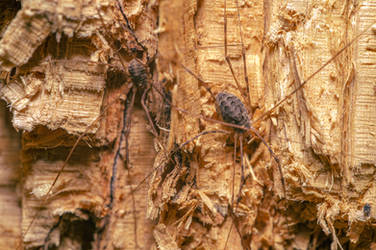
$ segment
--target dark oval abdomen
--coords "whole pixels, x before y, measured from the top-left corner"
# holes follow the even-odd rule
[[[129,64],[128,70],[131,78],[134,84],[135,83],[138,87],[145,88],[146,88],[148,78],[145,66],[140,62],[136,59],[132,59]]]
[[[249,129],[250,127],[250,122],[247,111],[244,105],[239,98],[232,94],[230,94],[225,92],[221,92],[217,94],[216,99],[217,113],[218,111],[224,122],[225,122],[245,127]],[[241,132],[245,131],[241,129],[235,128],[236,131]]]

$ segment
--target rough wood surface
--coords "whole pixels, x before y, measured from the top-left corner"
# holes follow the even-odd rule
[[[283,191],[276,165],[269,153],[256,137],[245,149],[245,157],[250,160],[256,178],[249,177],[242,191],[241,200],[232,217],[230,212],[232,201],[233,140],[231,136],[219,134],[205,135],[189,144],[181,154],[181,172],[167,177],[164,184],[171,187],[161,194],[154,193],[154,209],[161,217],[158,224],[163,224],[167,238],[172,237],[179,246],[189,248],[224,249],[232,219],[238,228],[232,230],[227,247],[231,249],[269,247],[278,248],[295,247],[305,249],[309,247],[341,247],[372,246],[374,239],[361,238],[374,229],[368,223],[373,220],[373,180],[376,148],[373,123],[375,111],[374,77],[375,57],[374,49],[375,37],[373,31],[368,31],[348,49],[321,71],[300,91],[263,122],[253,124],[269,142],[281,163],[287,187],[287,197],[283,197]],[[227,1],[227,37],[229,56],[234,66],[235,75],[241,85],[241,89],[236,85],[224,57],[224,1],[191,1],[177,2],[161,1],[160,30],[165,31],[160,35],[159,50],[161,58],[160,68],[165,75],[173,67],[177,85],[173,98],[174,103],[189,113],[173,110],[170,137],[178,144],[183,143],[201,131],[226,128],[218,123],[209,123],[199,115],[219,119],[215,109],[214,101],[194,77],[183,69],[182,64],[207,82],[215,94],[221,91],[227,91],[240,97],[252,112],[254,121],[262,114],[298,86],[353,38],[376,20],[375,5],[367,1],[352,3],[337,1],[239,1],[241,26],[237,20],[236,1]],[[243,32],[250,93],[246,93],[241,54],[239,26]],[[187,173],[195,172],[189,189],[172,184],[190,180]],[[240,167],[239,160],[236,164],[235,195],[239,191]],[[371,207],[370,216],[363,212],[365,205]]]
[[[0,43],[1,95],[11,109],[13,126],[22,131],[22,168],[16,169],[16,156],[0,154],[6,168],[0,172],[6,203],[1,227],[15,239],[19,238],[25,248],[47,247],[65,249],[225,249],[294,248],[303,249],[374,248],[375,194],[374,182],[376,159],[376,101],[375,86],[376,40],[375,29],[369,30],[273,113],[261,121],[255,122],[261,115],[298,86],[353,38],[376,20],[376,4],[372,1],[238,1],[209,0],[197,1],[154,1],[138,0],[121,2],[137,38],[147,48],[149,60],[122,17],[116,1],[23,1],[21,10],[4,20]],[[136,56],[145,64],[157,57],[158,80],[172,92],[172,107],[154,90],[147,103],[156,118],[162,120],[171,108],[171,121],[157,121],[158,132],[169,131],[168,138],[154,139],[140,103],[141,93],[137,93],[131,119],[128,153],[121,142],[124,110],[134,90],[126,67]],[[237,95],[248,108],[254,126],[268,143],[280,161],[287,190],[285,194],[276,162],[254,133],[243,134],[245,174],[248,178],[240,191],[241,171],[239,144],[234,162],[235,134],[233,128],[206,118],[220,120],[213,98],[198,80],[184,69],[183,65],[206,81],[214,94],[224,91]],[[1,152],[15,152],[18,144],[1,127]],[[224,57],[224,9],[226,3],[228,55],[232,63],[238,86]],[[240,30],[242,31],[249,82],[248,87],[244,79]],[[17,171],[21,172],[21,209],[15,198]],[[64,163],[78,136],[85,134],[69,161]],[[45,195],[63,164],[65,168],[49,195]],[[228,131],[206,134],[180,147],[202,131]],[[157,80],[154,63],[147,68]],[[150,175],[150,185],[140,185]],[[154,148],[161,150],[155,155]]]
[[[10,114],[6,107],[5,103],[1,101],[0,108],[0,167],[0,204],[1,202],[0,211],[2,215],[0,221],[1,234],[0,241],[0,249],[6,249],[15,248],[18,244],[21,233],[21,209],[19,205],[19,197],[16,195],[19,191],[20,168],[19,153],[20,148],[19,137],[12,127],[10,121]]]
[[[21,236],[21,217],[22,211],[19,202],[20,187],[19,182],[21,174],[21,168],[19,151],[21,147],[20,143],[19,136],[12,126],[11,121],[11,114],[9,111],[5,102],[1,100],[0,105],[0,205],[0,211],[2,215],[0,222],[1,235],[0,240],[0,249],[15,249]],[[19,6],[16,2],[12,3],[0,3],[0,38],[7,27],[16,14]],[[0,79],[5,75],[4,72],[0,72]]]
[[[147,50],[149,61],[154,58],[156,51],[156,36],[153,32],[156,21],[155,3],[144,1],[124,2],[124,9],[130,23],[135,29],[135,37],[127,26],[116,1],[23,1],[21,8],[2,34],[0,42],[0,65],[4,75],[1,82],[1,97],[6,100],[13,113],[13,127],[23,130],[22,143],[22,226],[17,226],[14,230],[23,230],[17,246],[26,248],[55,247],[62,249],[89,249],[93,248],[122,249],[149,248],[152,243],[151,223],[146,219],[146,185],[131,198],[131,191],[151,169],[154,157],[154,142],[145,114],[140,104],[140,94],[136,95],[135,105],[130,115],[131,124],[129,139],[129,162],[126,162],[125,143],[119,144],[123,120],[123,109],[127,107],[129,93],[136,93],[135,89],[131,90],[131,80],[128,74],[128,62],[139,53],[135,39],[139,39]],[[66,163],[67,156],[81,133],[85,135]],[[51,185],[64,164],[64,169],[50,191]],[[144,64],[149,63],[145,55],[140,59]],[[116,161],[117,153],[121,157]],[[113,172],[116,164],[117,172]]]

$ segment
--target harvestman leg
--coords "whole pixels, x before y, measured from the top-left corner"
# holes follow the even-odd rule
[[[131,100],[129,103],[129,95],[125,102],[123,116],[123,127],[120,134],[119,143],[117,151],[116,151],[112,168],[112,173],[110,183],[110,199],[109,208],[112,209],[113,205],[117,172],[117,160],[120,155],[120,151],[122,147],[123,136],[125,140],[125,160],[126,164],[125,167],[127,171],[127,177],[129,181],[131,180],[130,176],[129,145],[129,137],[131,126],[131,121],[132,111],[134,106],[135,98],[137,91],[137,87],[133,82],[130,88],[131,94]],[[137,233],[137,217],[136,213],[133,213],[134,227],[134,237],[136,248],[139,248],[138,244]],[[121,12],[127,23],[127,29],[132,35],[136,40],[137,43],[140,44],[137,39],[134,33],[129,24],[128,20],[122,10],[120,3],[118,1],[118,5],[121,11]],[[133,211],[136,211],[136,203],[133,189],[131,184],[130,187],[130,193],[132,201],[132,207]],[[123,62],[119,51],[115,50],[115,51],[124,70],[126,71],[126,68]],[[102,17],[98,9],[98,14],[105,29],[108,34],[110,34],[107,30]],[[142,45],[140,46],[144,49]],[[112,44],[114,43],[112,40]]]
[[[238,0],[235,0],[237,11],[237,18],[239,26],[240,37],[241,43],[241,52],[243,64],[243,70],[245,83],[246,85],[247,95],[243,95],[243,91],[240,91],[244,100],[245,100],[248,107],[250,107],[250,101],[247,97],[249,94],[249,84],[247,72],[246,56],[245,51],[243,35],[241,24],[240,16],[240,12]],[[224,0],[224,49],[225,59],[230,70],[233,78],[239,90],[241,90],[240,85],[235,75],[232,64],[230,58],[228,54],[227,31],[227,7],[226,0]],[[267,143],[262,137],[257,130],[252,127],[252,124],[250,130],[255,133],[257,137],[259,137],[262,142],[268,149],[270,153],[276,162],[281,176],[281,183],[283,187],[284,196],[286,197],[286,193],[285,182],[283,176],[282,169],[279,160],[273,151]],[[242,188],[245,183],[246,179],[244,175],[243,154],[243,134],[240,134],[239,138],[239,142],[241,162],[241,178],[238,197],[237,198],[236,205],[240,200]],[[236,144],[237,136],[235,136],[234,153],[234,162],[233,179],[233,183],[232,192],[234,193],[235,170],[236,148]],[[227,237],[224,249],[226,249],[230,234],[231,234],[233,223],[232,223]],[[232,198],[232,206],[234,203],[234,198]],[[238,227],[237,229],[238,233],[239,231]],[[234,196],[234,194],[231,195]]]
[[[131,180],[130,176],[129,157],[129,137],[131,126],[131,120],[132,112],[134,105],[135,97],[137,90],[143,88],[142,84],[139,84],[133,81],[131,88],[132,94],[131,101],[127,110],[128,102],[128,96],[124,109],[125,109],[123,121],[123,127],[119,141],[119,147],[116,153],[115,157],[120,154],[122,140],[123,134],[125,139],[125,151],[126,157],[125,157],[127,173],[128,180]],[[146,114],[148,120],[151,127],[152,133],[158,139],[158,134],[156,130],[148,109],[145,103],[148,94],[151,88],[148,76],[147,79],[142,79],[147,82],[147,85],[141,96],[141,104]],[[142,49],[146,55],[148,61],[149,60],[149,56],[146,49],[143,44],[139,42],[119,1],[117,0],[118,7],[126,23],[125,29],[128,30],[136,42]],[[117,158],[115,158],[114,161],[112,174],[111,178],[110,195],[110,207],[112,207],[113,197],[115,190],[115,182],[117,170],[116,166]],[[133,211],[136,211],[136,203],[134,195],[135,191],[142,185],[138,184],[134,190],[130,184],[130,193],[132,200],[132,205]],[[134,232],[135,242],[136,248],[139,248],[138,244],[137,233],[137,218],[136,213],[133,213],[134,225]],[[122,65],[124,70],[127,71],[126,68],[118,51],[115,51]],[[102,21],[103,26],[106,27],[101,16],[99,10],[98,13]],[[136,59],[141,65],[146,71],[145,66],[137,59]],[[142,184],[151,174],[143,179],[141,183]],[[162,147],[164,146],[160,143],[159,143]],[[110,33],[107,31],[108,35]]]
[[[125,141],[126,161],[127,177],[129,182],[131,180],[130,171],[129,150],[129,137],[131,126],[132,110],[133,110],[135,98],[137,90],[135,86],[133,86],[132,89],[132,98],[130,104],[130,106],[127,111],[127,117],[124,117],[123,123],[124,122],[126,122],[125,135]],[[134,232],[135,244],[137,250],[139,248],[138,244],[137,233],[137,216],[135,212],[133,212],[134,228],[133,227]],[[132,207],[133,211],[136,211],[136,203],[134,194],[131,182],[129,186],[130,187],[130,191],[132,202]],[[119,141],[119,151],[121,146]]]
[[[228,54],[227,39],[227,5],[226,0],[224,0],[224,56],[236,84],[239,90],[241,90],[241,87],[239,82],[236,77],[230,58]],[[247,71],[246,60],[244,44],[243,39],[243,34],[240,21],[240,12],[239,7],[238,0],[236,0],[237,14],[237,18],[239,23],[240,35],[242,50],[243,69],[245,82],[246,83],[247,95],[249,92],[249,87]],[[244,100],[245,100],[249,108],[249,98],[240,91]]]
[[[265,118],[266,116],[270,114],[279,106],[285,101],[298,91],[312,78],[325,67],[336,58],[363,34],[371,27],[375,24],[371,24],[364,30],[356,36],[330,59],[320,67],[312,74],[302,83],[299,82],[300,85],[293,91],[287,95],[281,100],[271,109],[266,112],[260,117],[258,118],[256,122],[261,120]],[[225,58],[234,79],[239,88],[239,83],[236,78],[230,59],[227,53],[227,28],[226,5],[226,0],[224,0],[224,28]],[[262,142],[268,149],[270,153],[276,162],[278,166],[281,177],[281,181],[283,188],[285,198],[286,196],[285,182],[282,173],[282,169],[279,160],[275,154],[258,132],[257,130],[252,127],[249,129],[256,134],[260,138]],[[240,34],[242,49],[242,54],[243,62],[245,77],[245,81],[247,84],[247,91],[248,89],[248,78],[246,72],[246,64],[242,30],[240,22],[240,18],[238,0],[235,0],[237,8],[238,14],[238,18]],[[229,238],[229,234],[226,240],[225,249]],[[230,233],[231,233],[232,226],[231,224]],[[248,99],[245,100],[249,101]]]
[[[230,58],[228,55],[228,51],[227,46],[228,48],[227,37],[227,9],[226,0],[224,0],[224,47],[225,59],[229,67],[234,80],[241,91],[240,85],[235,75]],[[241,25],[240,20],[240,13],[238,0],[235,0],[237,11],[237,16],[239,27],[242,51],[243,70],[244,74],[244,79],[246,84],[247,90],[247,95],[249,92],[249,84],[247,72],[246,57],[244,43],[243,34]],[[283,176],[282,169],[279,160],[273,151],[267,143],[262,137],[258,131],[251,126],[250,130],[256,134],[256,135],[268,149],[278,166],[281,177],[281,183],[283,187],[284,196],[286,197],[286,193],[285,182]],[[242,91],[241,92],[243,97],[246,101],[249,108],[249,99],[244,95]],[[243,164],[243,160],[241,160],[242,169],[242,173],[244,172]],[[242,174],[242,180],[245,179],[243,174]],[[241,192],[241,186],[240,189]],[[242,182],[241,185],[242,187]]]
[[[150,86],[145,89],[142,95],[141,102],[141,104],[144,110],[148,120],[151,127],[151,131],[155,138],[159,138],[157,137],[159,136],[154,125],[154,123],[151,118],[149,109],[147,107],[146,103],[146,99],[150,90],[151,90],[151,88]],[[160,145],[162,146],[161,142]]]
[[[150,112],[146,104],[146,100],[150,91],[153,86],[150,78],[149,80],[149,73],[145,65],[136,58],[135,60],[141,65],[135,65],[138,67],[142,67],[146,75],[145,79],[142,79],[143,82],[141,83],[134,82],[132,87],[133,95],[129,110],[126,116],[126,121],[124,121],[127,125],[125,132],[125,144],[126,158],[127,166],[129,163],[129,144],[128,139],[130,130],[132,109],[134,105],[134,97],[137,91],[145,88],[142,93],[141,100],[141,104],[144,110],[148,120],[151,127],[151,131],[154,136],[158,141],[158,134],[153,121],[150,115]],[[151,60],[150,59],[147,50],[143,44],[139,42],[132,28],[120,2],[117,0],[118,7],[127,25],[124,28],[128,30],[136,42],[142,49],[146,55],[147,61]],[[136,211],[136,204],[134,196],[134,192],[140,187],[153,172],[153,171],[143,179],[134,189],[130,187],[131,196],[132,200],[133,211]],[[135,213],[133,213],[134,221],[135,221],[134,228],[135,241],[136,247],[138,247],[137,234],[137,217]],[[157,90],[164,100],[166,100],[166,96],[157,89],[159,88],[153,88]],[[126,68],[121,59],[121,57],[117,51],[120,62],[125,70]],[[130,169],[131,168],[127,167],[127,176],[130,181]],[[162,150],[166,151],[162,143],[158,142]],[[113,171],[113,175],[117,176],[116,175],[116,171]],[[132,77],[132,75],[128,66],[128,70]],[[112,194],[114,189],[112,187]],[[168,156],[166,153],[166,157]]]

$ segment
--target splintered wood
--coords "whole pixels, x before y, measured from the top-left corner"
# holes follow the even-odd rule
[[[173,239],[183,248],[222,249],[257,249],[262,247],[306,249],[310,246],[338,248],[375,245],[376,239],[361,238],[374,228],[368,223],[374,219],[375,194],[374,181],[376,158],[375,124],[376,120],[375,70],[375,35],[369,30],[312,78],[303,89],[293,95],[269,116],[252,124],[269,143],[282,165],[288,196],[283,198],[283,189],[277,168],[269,153],[255,136],[245,148],[246,175],[249,175],[240,195],[239,203],[232,201],[233,193],[237,196],[241,177],[239,148],[235,165],[233,159],[234,145],[232,129],[218,123],[210,122],[205,118],[219,119],[213,99],[189,70],[206,82],[214,94],[224,91],[237,95],[247,107],[254,121],[295,89],[360,33],[376,21],[376,5],[365,0],[353,5],[340,2],[310,1],[263,1],[239,1],[239,8],[234,1],[225,1],[160,1],[160,17],[159,64],[161,75],[176,79],[177,84],[173,92],[173,105],[185,110],[172,108],[169,155],[168,161],[164,159],[161,151],[155,165],[161,169],[154,177],[149,191],[150,205],[148,213],[159,225],[157,244],[163,250],[172,244],[160,235],[165,232],[166,239]],[[227,47],[237,80],[241,85],[239,89],[224,58],[224,12],[227,17]],[[231,134],[211,133],[200,137],[178,151],[171,141],[180,145],[200,132],[225,129]],[[249,83],[249,94],[244,79],[240,30],[243,35]],[[236,170],[234,192],[232,188],[234,166]],[[240,25],[236,16],[240,10]],[[365,216],[364,207],[370,212]]]
[[[0,43],[0,65],[2,69],[9,71],[13,68],[18,67],[16,72],[19,77],[12,80],[1,89],[1,95],[9,104],[13,111],[13,122],[15,128],[30,131],[39,125],[46,126],[52,130],[62,128],[74,133],[83,132],[89,123],[96,119],[99,114],[105,87],[105,65],[99,62],[97,57],[92,60],[98,50],[85,37],[92,36],[95,31],[89,28],[94,25],[90,22],[96,21],[99,26],[99,18],[90,17],[96,13],[96,6],[82,4],[81,8],[87,11],[87,19],[82,24],[77,15],[81,15],[81,9],[77,14],[78,8],[74,8],[67,2],[63,3],[38,1],[27,1],[4,33]],[[57,15],[62,15],[69,7],[77,11],[69,11],[69,16],[65,16],[61,22],[56,22]],[[79,22],[81,26],[74,39],[61,38],[62,34],[72,37]],[[49,42],[45,40],[52,32],[56,32],[56,41],[52,36]],[[89,132],[93,133],[98,129],[98,123]],[[72,20],[76,20],[77,24],[72,24]]]
[[[9,16],[8,27],[1,29],[0,52],[0,62],[1,76],[0,97],[6,101],[13,114],[12,120],[14,128],[24,131],[22,139],[22,221],[21,226],[14,220],[14,225],[21,233],[15,247],[33,248],[86,249],[96,248],[121,249],[149,248],[153,243],[150,223],[146,218],[146,185],[131,196],[133,189],[152,168],[154,157],[154,143],[144,114],[137,100],[129,119],[133,121],[129,130],[129,162],[125,162],[125,145],[118,143],[123,120],[123,112],[132,81],[128,75],[128,62],[141,52],[135,49],[135,36],[141,41],[148,53],[148,58],[154,58],[156,53],[156,36],[153,32],[156,28],[156,5],[142,0],[124,4],[128,20],[124,19],[119,10],[118,1],[104,1],[24,1],[16,16]],[[76,141],[79,134],[81,139],[67,162],[67,157]],[[121,159],[115,164],[115,152],[119,152]],[[117,164],[117,173],[113,172],[113,166]],[[116,200],[110,205],[110,195]],[[12,219],[10,214],[3,218]],[[137,29],[133,35],[132,26]],[[15,204],[10,199],[9,206]],[[63,165],[64,171],[60,173]]]
[[[317,70],[331,59],[355,37],[376,22],[376,4],[371,1],[326,1],[182,0],[88,1],[51,1],[22,1],[19,12],[10,15],[0,7],[2,17],[0,35],[0,97],[6,101],[12,113],[12,125],[22,132],[22,206],[18,215],[15,198],[9,199],[9,193],[14,192],[15,160],[5,163],[12,171],[1,170],[0,180],[11,188],[0,192],[7,200],[0,226],[20,239],[17,246],[26,248],[93,249],[326,249],[372,248],[376,246],[375,225],[376,107],[376,28],[368,30],[316,74]],[[252,131],[239,135],[233,127],[220,122],[214,99],[204,86],[209,87],[214,95],[224,92],[237,96],[247,109],[252,126],[268,144],[278,159],[274,160],[267,148]],[[142,72],[142,78],[155,82],[146,103],[152,113],[159,134],[169,132],[167,139],[153,137],[141,101],[143,95],[131,78],[130,62],[136,59]],[[307,80],[306,84],[267,116],[262,116]],[[169,96],[156,82],[162,83],[171,92],[172,100],[168,102]],[[233,68],[232,72],[225,58],[225,49]],[[239,137],[243,143],[243,158],[239,148]],[[1,138],[2,146],[7,146],[9,139]],[[7,159],[0,149],[0,162]],[[9,148],[10,152],[18,146],[13,142]],[[282,167],[282,179],[277,165],[278,161]],[[12,230],[9,220],[15,221]],[[246,171],[241,171],[242,160]],[[134,97],[133,109],[130,101]]]

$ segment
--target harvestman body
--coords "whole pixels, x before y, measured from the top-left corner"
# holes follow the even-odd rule
[[[248,115],[248,113],[244,105],[239,98],[232,94],[225,92],[221,92],[216,95],[216,105],[217,111],[220,115],[223,121],[229,123],[245,127],[245,128],[249,129],[251,125]],[[237,128],[233,128],[240,133],[245,133],[245,130]]]
[[[148,82],[148,77],[145,66],[140,62],[136,59],[132,59],[129,64],[128,70],[132,80],[138,87],[140,89],[145,89],[147,86]]]

